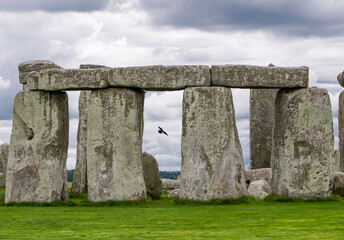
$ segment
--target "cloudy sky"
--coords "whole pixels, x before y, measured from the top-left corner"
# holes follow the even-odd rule
[[[12,105],[15,94],[21,90],[18,78],[17,64],[30,60],[50,60],[65,68],[78,68],[80,64],[88,63],[105,65],[113,67],[164,64],[168,65],[193,64],[211,65],[216,64],[245,64],[266,66],[270,63],[280,66],[309,66],[311,85],[328,89],[332,102],[336,143],[336,149],[338,144],[338,128],[337,124],[338,96],[341,89],[335,77],[344,70],[344,0],[213,0],[96,0],[61,0],[57,1],[41,0],[0,0],[0,143],[9,143],[12,120]],[[178,170],[180,166],[180,148],[182,92],[150,92],[146,94],[145,109],[145,125],[143,150],[152,154],[158,159],[160,170]],[[246,166],[249,162],[249,90],[233,89],[237,123]],[[70,145],[68,163],[68,168],[73,170],[75,162],[78,115],[77,106],[79,92],[69,92],[70,112]],[[168,137],[157,134],[157,125],[161,126],[169,133]]]

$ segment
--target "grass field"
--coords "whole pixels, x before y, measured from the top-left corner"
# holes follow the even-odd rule
[[[93,206],[53,207],[4,206],[0,207],[0,239],[344,239],[344,204],[342,200],[335,202],[291,202],[287,203],[273,202],[265,202],[254,199],[241,204],[221,205],[177,201],[173,199],[164,198],[160,200],[150,200],[129,206]],[[81,199],[75,199],[71,201],[84,201]]]

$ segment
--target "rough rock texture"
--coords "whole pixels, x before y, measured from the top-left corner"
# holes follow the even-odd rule
[[[344,71],[338,75],[337,78],[338,81],[341,86],[344,87]]]
[[[99,68],[77,69],[58,69],[56,68],[33,73],[28,76],[28,88],[31,90],[58,91],[65,90],[83,90],[104,88],[108,88],[108,81],[110,74],[111,70],[107,68]]]
[[[113,68],[113,77],[109,81],[110,86],[119,87],[130,87],[139,88],[147,90],[179,90],[183,89],[187,87],[202,86],[210,86],[211,81],[210,70],[208,66],[165,66],[160,65],[156,66],[133,67],[121,68]]]
[[[9,150],[9,145],[7,144],[4,144],[0,145],[0,187],[5,187],[6,175],[6,170],[8,158]]]
[[[274,194],[282,196],[300,197],[303,198],[326,197],[330,195],[330,187],[331,177],[334,173],[334,147],[333,124],[330,99],[326,89],[310,88],[305,89],[291,90],[282,90],[278,92],[276,103],[273,152],[272,163],[273,174],[272,187]]]
[[[87,133],[87,166],[88,188],[88,196],[89,200],[94,202],[112,200],[138,200],[146,198],[146,190],[143,176],[142,159],[143,110],[144,92],[123,88],[110,88],[102,90],[95,90],[91,92],[90,103],[87,121],[88,126]]]
[[[272,180],[272,169],[270,168],[263,168],[259,169],[249,170],[245,172],[245,176],[247,187],[248,187],[251,182],[260,180],[264,180],[270,184],[271,186]]]
[[[168,197],[175,197],[179,196],[180,190],[179,189],[175,189],[173,190],[168,193]]]
[[[341,171],[344,172],[344,91],[342,91],[339,96],[338,114],[338,118],[339,136],[339,145],[340,157],[340,161]]]
[[[342,197],[344,197],[344,173],[342,172],[336,172],[334,176],[333,187],[332,194],[334,194],[338,195]]]
[[[180,187],[180,181],[178,180],[166,179],[162,179],[162,186],[163,190],[174,189],[179,189]]]
[[[79,120],[77,138],[77,157],[75,169],[73,177],[72,193],[76,194],[80,194],[87,191],[87,160],[86,156],[87,136],[87,117],[89,105],[89,102],[91,91],[81,91],[79,98]]]
[[[258,198],[263,198],[267,196],[272,193],[271,187],[269,183],[267,181],[263,180],[258,180],[250,183],[248,190],[248,194]]]
[[[181,151],[182,153],[182,162],[180,180],[180,197],[183,199],[198,200],[202,200],[230,198],[237,198],[247,194],[244,171],[242,151],[238,136],[235,120],[235,116],[232,98],[231,89],[222,87],[200,87],[185,89],[183,99],[182,141]]]
[[[156,198],[160,198],[162,195],[162,183],[160,174],[158,164],[155,158],[151,155],[145,152],[144,154],[143,152],[142,158],[143,174],[145,182],[147,194],[147,196],[151,196],[153,199]]]
[[[212,85],[242,88],[290,88],[307,87],[309,79],[309,71],[308,67],[271,67],[252,66],[246,65],[215,65],[211,67],[212,77]]]
[[[35,72],[39,72],[43,70],[55,68],[62,69],[61,67],[50,61],[46,60],[40,60],[36,61],[29,61],[21,63],[18,67],[19,73],[19,80],[21,84],[26,84],[28,80],[28,75]]]
[[[5,202],[28,202],[32,201],[37,202],[50,202],[58,200],[67,200],[67,178],[66,165],[68,146],[68,126],[69,122],[68,113],[68,97],[66,93],[51,93],[38,91],[36,92],[27,91],[18,93],[14,100],[13,115],[13,125],[9,151],[9,155],[6,176],[6,195]]]
[[[271,160],[273,123],[275,110],[275,102],[277,94],[279,89],[251,89],[250,92],[250,169],[269,168]]]
[[[340,157],[340,150],[335,150],[334,154],[335,164],[335,171],[337,172],[341,172],[342,170],[341,160]]]

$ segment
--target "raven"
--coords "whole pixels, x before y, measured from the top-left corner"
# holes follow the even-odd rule
[[[164,133],[167,137],[169,135],[159,126],[157,127],[159,128],[158,133],[160,134]]]

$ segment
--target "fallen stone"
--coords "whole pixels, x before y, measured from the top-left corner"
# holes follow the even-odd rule
[[[279,89],[250,89],[250,169],[269,168],[271,160],[273,124],[275,109],[275,102],[277,94]]]
[[[188,88],[184,90],[183,103],[182,138],[181,153],[182,151],[182,162],[180,180],[180,199],[203,200],[231,198],[238,198],[247,194],[244,172],[243,158],[236,125],[234,111],[231,89],[222,87],[199,87],[197,88]]]
[[[76,194],[80,194],[87,191],[87,159],[86,155],[87,137],[87,117],[90,97],[91,91],[81,91],[79,98],[79,120],[77,138],[77,156],[75,169],[73,177],[72,193]]]
[[[260,198],[264,198],[272,193],[271,187],[269,183],[267,181],[263,180],[259,180],[251,182],[248,188],[248,194],[255,197]]]
[[[339,171],[344,171],[344,91],[342,91],[339,96],[338,115],[338,119],[339,137],[339,144],[340,158],[340,162],[341,170]]]
[[[270,168],[260,168],[262,169],[257,169],[245,171],[246,186],[249,187],[249,184],[252,182],[260,180],[264,180],[269,183],[270,187],[271,186],[272,180],[272,169]]]
[[[154,91],[161,90],[167,91],[170,90],[181,90],[187,87],[204,86],[210,86],[211,81],[210,70],[208,66],[165,66],[159,65],[157,66],[131,67],[123,68],[113,68],[113,76],[109,80],[110,86],[117,87],[128,87]]]
[[[124,200],[141,200],[146,198],[146,190],[143,176],[142,161],[143,109],[144,99],[144,92],[137,90],[122,88],[108,88],[110,89],[94,90],[91,93],[87,121],[87,163],[88,195],[89,201],[95,202],[111,200],[121,201]]]
[[[15,96],[13,111],[13,124],[9,150],[9,155],[6,176],[6,195],[5,202],[50,202],[60,200],[67,200],[68,195],[67,190],[67,178],[66,165],[68,146],[68,126],[69,122],[68,111],[68,97],[66,93],[59,92],[53,93],[37,91],[35,92],[28,91],[19,93]]]
[[[336,172],[334,176],[333,187],[332,194],[338,195],[342,197],[344,197],[344,172]]]
[[[331,105],[330,99],[326,89],[320,89],[312,88],[293,90],[282,90],[278,92],[276,104],[274,135],[274,142],[272,160],[272,169],[273,173],[272,182],[272,189],[274,194],[281,196],[306,198],[327,197],[331,194],[331,177],[334,173],[334,147],[333,124]]]
[[[46,60],[39,60],[37,61],[29,61],[19,64],[18,68],[19,72],[19,80],[21,84],[26,84],[28,81],[28,75],[35,72],[39,72],[43,70],[51,69],[53,68],[62,69],[61,67],[50,61]]]
[[[180,181],[178,180],[166,179],[162,179],[162,186],[163,190],[175,189],[179,189],[180,187]]]
[[[0,187],[5,187],[6,175],[6,170],[8,158],[9,150],[9,145],[7,144],[4,144],[0,145]]]
[[[179,189],[175,189],[173,190],[168,193],[168,197],[178,197],[179,195],[179,191],[180,193]]]
[[[338,75],[337,78],[338,81],[341,86],[344,87],[344,71]]]
[[[240,88],[292,88],[307,87],[309,79],[309,68],[304,66],[302,67],[264,67],[260,66],[238,65],[214,65],[211,67],[212,79],[212,85],[219,86],[233,87]]]
[[[71,90],[85,90],[105,88],[109,87],[108,82],[111,70],[107,68],[99,68],[77,69],[68,69],[56,68],[32,73],[28,77],[28,89],[31,90],[56,91]]]
[[[146,187],[147,195],[147,196],[151,196],[153,199],[162,197],[162,183],[160,174],[158,164],[156,160],[153,156],[148,153],[144,152],[146,153],[143,153],[142,158],[143,174]]]

